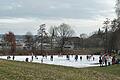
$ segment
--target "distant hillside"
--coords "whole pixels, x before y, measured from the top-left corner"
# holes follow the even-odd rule
[[[16,37],[16,39],[23,39],[24,37],[24,35],[15,35]],[[4,34],[0,34],[0,38],[3,38]]]

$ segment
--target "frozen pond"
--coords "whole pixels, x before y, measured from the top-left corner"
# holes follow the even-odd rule
[[[53,57],[53,61],[51,61],[51,56],[44,57],[42,56],[37,56],[37,59],[34,55],[33,57],[33,61],[32,62],[40,63],[49,64],[57,65],[68,66],[78,68],[88,67],[99,66],[98,62],[99,64],[99,55],[93,55],[90,60],[87,60],[86,56],[88,55],[78,55],[78,59],[76,62],[75,57],[75,55],[70,55],[69,58],[71,60],[67,60],[66,55],[61,56],[55,55]],[[28,58],[28,61],[31,62],[32,58],[32,56],[15,56],[15,59],[13,60],[20,61],[25,61],[26,58]],[[7,59],[7,56],[0,56],[1,59]],[[13,56],[9,56],[12,57],[8,60],[12,60]],[[80,60],[80,56],[82,56],[82,60]],[[93,59],[94,56],[94,61]]]

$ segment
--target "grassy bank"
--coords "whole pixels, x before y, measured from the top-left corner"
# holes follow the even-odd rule
[[[33,63],[19,62],[14,61],[0,60],[0,80],[120,80],[120,65],[115,65],[107,67],[99,67],[89,68],[79,69],[68,67],[56,66],[52,65],[40,64]]]

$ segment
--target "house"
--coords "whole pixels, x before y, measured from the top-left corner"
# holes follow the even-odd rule
[[[77,37],[69,37],[65,39],[65,44],[64,48],[69,48],[73,50],[73,49],[77,50],[75,49],[80,49],[81,45],[81,38]]]

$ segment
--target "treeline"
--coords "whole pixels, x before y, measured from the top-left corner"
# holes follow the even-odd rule
[[[27,32],[23,37],[23,40],[24,46],[22,50],[18,49],[17,48],[18,44],[16,42],[16,38],[14,33],[12,32],[6,33],[3,37],[1,43],[1,51],[0,49],[1,54],[15,54],[28,55],[32,53],[37,54],[43,55],[46,54],[88,54],[86,53],[90,54],[102,51],[107,51],[107,52],[115,50],[119,50],[120,48],[120,36],[119,38],[120,30],[120,23],[119,19],[109,20],[107,17],[106,21],[103,22],[103,26],[102,29],[97,29],[99,30],[95,32],[90,36],[89,36],[86,34],[80,34],[80,36],[79,37],[75,37],[73,36],[75,32],[72,28],[72,27],[67,24],[64,24],[64,23],[57,26],[53,26],[48,30],[50,31],[46,31],[46,24],[44,24],[40,25],[38,30],[37,31],[37,35],[32,35],[32,33],[31,32]],[[95,52],[96,51],[93,49],[99,50]]]

